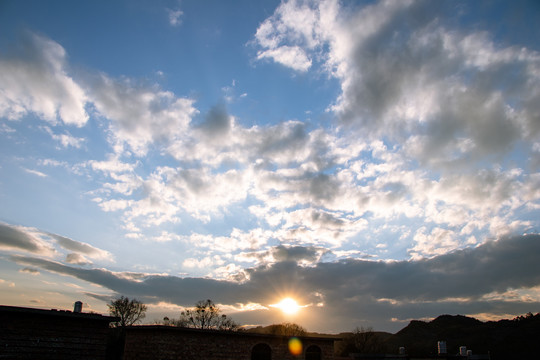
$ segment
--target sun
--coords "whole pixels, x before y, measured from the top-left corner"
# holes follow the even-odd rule
[[[293,299],[289,297],[282,299],[278,304],[272,305],[271,306],[278,308],[284,313],[288,315],[292,315],[297,313],[301,306]]]

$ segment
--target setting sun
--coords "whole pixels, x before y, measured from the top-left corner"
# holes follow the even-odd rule
[[[297,313],[300,308],[298,304],[294,299],[290,298],[284,298],[277,304],[271,306],[276,307],[280,309],[286,314],[287,314],[291,315]]]

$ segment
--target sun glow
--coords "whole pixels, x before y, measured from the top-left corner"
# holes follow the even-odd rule
[[[281,300],[278,304],[272,305],[270,306],[278,308],[284,313],[288,315],[292,315],[297,313],[301,306],[299,306],[297,302],[293,299],[288,297]]]

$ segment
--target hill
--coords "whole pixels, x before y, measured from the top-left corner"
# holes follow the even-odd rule
[[[539,349],[536,344],[540,333],[540,313],[534,315],[531,313],[509,320],[492,321],[484,322],[470,317],[459,315],[442,315],[431,321],[425,321],[413,320],[404,328],[395,334],[374,331],[370,328],[354,332],[346,332],[335,335],[305,332],[301,334],[297,332],[306,330],[294,324],[282,324],[250,329],[244,331],[269,334],[335,337],[341,339],[335,342],[335,355],[340,356],[346,356],[350,353],[374,354],[378,353],[397,354],[399,347],[405,347],[407,354],[412,357],[425,357],[437,355],[437,341],[446,341],[448,354],[458,354],[460,346],[465,346],[475,354],[490,354],[492,360],[527,358],[538,358]]]
[[[540,333],[540,314],[534,315],[530,313],[525,316],[521,316],[511,320],[506,320],[483,322],[473,318],[459,315],[442,315],[429,322],[417,321],[411,321],[409,325],[384,341],[385,352],[396,353],[399,346],[404,346],[408,354],[412,356],[428,356],[437,354],[437,341],[444,340],[447,344],[447,350],[449,354],[459,353],[459,346],[465,346],[473,351],[473,354],[490,354],[493,360],[524,357],[538,354],[537,340]]]

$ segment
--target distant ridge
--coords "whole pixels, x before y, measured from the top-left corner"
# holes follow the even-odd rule
[[[399,347],[404,346],[408,354],[412,356],[428,356],[437,354],[437,341],[442,340],[446,341],[448,354],[458,354],[460,346],[465,346],[476,354],[491,354],[491,359],[538,358],[540,350],[537,344],[540,333],[540,315],[530,313],[524,316],[520,316],[512,320],[505,320],[484,322],[470,317],[459,315],[442,315],[433,320],[428,322],[413,320],[404,328],[384,341],[386,351],[390,353],[396,353]]]
[[[437,341],[446,341],[448,354],[459,354],[459,346],[465,346],[475,354],[490,354],[492,360],[523,359],[539,359],[540,348],[537,344],[540,333],[540,313],[535,315],[529,313],[510,320],[490,321],[484,322],[474,318],[461,315],[441,315],[431,321],[412,320],[407,326],[395,334],[386,332],[370,331],[373,335],[368,353],[376,353],[397,354],[400,347],[405,347],[406,353],[411,357],[420,357],[437,356]],[[327,334],[306,332],[304,336],[311,336],[334,337],[339,340],[335,343],[336,356],[347,356],[348,352],[356,352],[347,346],[347,340],[354,334],[350,332],[345,332],[338,334]],[[264,333],[271,333],[274,325],[245,330],[249,332]]]

